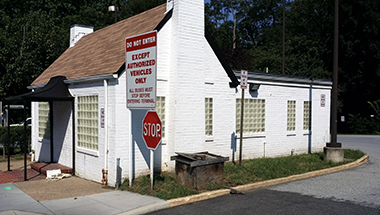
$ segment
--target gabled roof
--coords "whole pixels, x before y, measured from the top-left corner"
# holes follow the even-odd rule
[[[41,74],[31,85],[39,85],[47,83],[53,76],[64,76],[68,79],[75,79],[114,73],[118,71],[124,64],[125,60],[125,38],[131,36],[141,34],[162,27],[162,22],[165,18],[166,4],[161,5],[139,14],[106,27],[84,36],[76,43],[74,47],[68,49]]]

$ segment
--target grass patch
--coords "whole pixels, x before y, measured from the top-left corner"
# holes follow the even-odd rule
[[[365,153],[361,152],[363,151],[357,150],[345,149],[344,152],[344,158],[349,159],[357,160],[358,159],[365,155]]]
[[[323,160],[323,152],[320,153],[297,155],[288,157],[266,158],[243,160],[241,166],[236,165],[231,162],[226,162],[224,166],[224,174],[225,176],[223,184],[219,184],[211,183],[207,189],[208,190],[222,189],[225,185],[231,187],[261,181],[289,176],[327,168],[337,166],[350,162],[352,161],[347,161],[340,163],[336,163],[328,162]],[[203,190],[199,191],[194,189],[189,189],[174,182],[175,174],[170,172],[163,172],[162,174],[154,176],[154,190],[150,191],[150,179],[149,175],[136,178],[133,182],[133,186],[129,187],[129,179],[125,180],[120,187],[119,189],[142,194],[154,196],[165,200],[187,196],[203,192]],[[357,160],[366,154],[359,150],[344,149],[345,159]]]
[[[154,175],[154,190],[150,191],[150,177],[149,175],[136,178],[133,182],[131,187],[129,187],[129,179],[124,180],[124,181],[120,187],[120,190],[124,190],[132,192],[139,193],[143,195],[149,195],[157,197],[165,200],[187,196],[192,195],[199,193],[196,189],[189,189],[174,182],[174,173],[164,172],[159,175]]]

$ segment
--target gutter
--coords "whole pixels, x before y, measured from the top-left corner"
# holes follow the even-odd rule
[[[109,73],[111,74],[106,74],[102,75],[92,76],[80,78],[74,79],[64,80],[64,83],[67,84],[75,84],[79,83],[97,81],[101,81],[109,79],[116,79],[119,77],[118,74],[114,73]],[[32,90],[33,89],[37,89],[42,87],[46,85],[46,83],[43,84],[35,85],[28,86],[27,88]]]
[[[332,86],[332,82],[330,80],[320,79],[307,78],[305,77],[286,75],[274,74],[259,72],[253,72],[249,71],[248,74],[248,80],[251,81],[261,81],[278,82],[291,83],[302,84],[306,84],[311,85],[309,84],[327,86]],[[238,79],[240,79],[240,75],[241,71],[235,70],[233,71]]]

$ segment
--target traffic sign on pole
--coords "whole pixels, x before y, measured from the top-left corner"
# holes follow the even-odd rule
[[[247,70],[241,70],[241,76],[240,80],[241,82],[240,86],[241,84],[241,89],[247,89],[248,72]]]
[[[154,158],[154,151],[157,147],[161,141],[162,133],[162,124],[160,119],[156,111],[148,111],[143,119],[142,123],[143,127],[142,128],[143,130],[142,135],[148,149],[150,149],[150,180],[151,190],[153,190]]]
[[[160,119],[156,111],[148,111],[145,116],[142,122],[143,126],[143,130],[142,135],[148,149],[150,149],[155,150],[161,141],[162,133],[162,124]]]
[[[157,31],[153,31],[142,34],[126,38],[125,42],[126,50],[126,63],[125,65],[127,81],[127,108],[143,108],[150,109],[156,107],[156,79],[157,57]]]

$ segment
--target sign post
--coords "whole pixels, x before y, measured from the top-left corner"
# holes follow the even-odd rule
[[[246,70],[241,70],[240,84],[242,90],[241,101],[240,126],[240,138],[239,155],[239,166],[241,166],[242,156],[243,135],[243,126],[244,108],[244,90],[247,89],[247,85],[248,73]]]
[[[153,31],[125,38],[126,61],[125,66],[127,87],[126,91],[127,99],[127,108],[130,109],[130,122],[129,157],[129,186],[132,186],[132,180],[133,176],[132,172],[133,166],[133,148],[132,126],[132,113],[131,109],[137,108],[146,109],[152,109],[156,107],[156,89],[157,47],[157,31]]]
[[[161,141],[162,133],[162,124],[160,119],[156,111],[148,111],[145,116],[142,122],[143,128],[142,127],[143,130],[142,135],[148,149],[150,149],[150,180],[151,190],[153,190],[153,184],[154,156],[154,151],[158,146]]]

